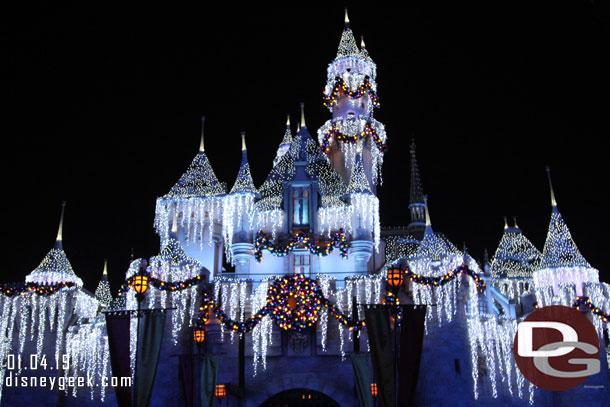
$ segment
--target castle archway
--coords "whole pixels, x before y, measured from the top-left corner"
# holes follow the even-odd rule
[[[330,397],[320,392],[309,389],[299,388],[282,391],[269,398],[261,404],[261,407],[339,407],[338,403]]]

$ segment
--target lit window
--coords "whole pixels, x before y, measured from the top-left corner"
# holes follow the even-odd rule
[[[295,274],[303,274],[309,277],[310,265],[310,254],[299,255],[301,254],[294,254],[294,267],[293,269]]]
[[[292,193],[293,201],[293,225],[300,226],[309,225],[309,187],[293,187]]]

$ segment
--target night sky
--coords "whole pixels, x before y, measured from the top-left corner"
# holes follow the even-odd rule
[[[3,109],[2,158],[5,236],[0,281],[22,281],[54,244],[62,200],[67,200],[63,246],[74,268],[89,290],[95,290],[106,257],[114,293],[123,279],[133,247],[136,258],[157,255],[160,242],[153,229],[155,198],[166,193],[187,167],[199,149],[200,115],[206,114],[206,151],[219,179],[232,186],[240,163],[240,130],[246,130],[249,157],[256,186],[263,184],[283,135],[286,112],[297,118],[299,102],[305,102],[307,125],[312,137],[330,114],[321,104],[327,65],[335,56],[343,25],[343,5],[319,9],[241,8],[232,3],[226,9],[210,8],[208,1],[197,5],[130,8],[123,2],[119,8],[105,3],[72,6],[38,5],[3,16],[10,21],[1,57],[7,70],[2,77],[2,93],[9,106]],[[610,32],[606,2],[530,2],[443,6],[437,2],[422,2],[399,9],[350,7],[353,33],[365,36],[367,48],[378,67],[378,89],[381,105],[374,117],[386,125],[389,139],[383,170],[384,185],[379,189],[382,226],[408,225],[409,168],[408,145],[415,136],[424,191],[428,195],[433,226],[461,249],[465,241],[474,258],[482,258],[485,247],[493,254],[501,236],[504,216],[516,216],[525,234],[542,251],[551,212],[545,165],[550,165],[560,210],[585,258],[610,282],[608,201],[606,197],[610,101]]]

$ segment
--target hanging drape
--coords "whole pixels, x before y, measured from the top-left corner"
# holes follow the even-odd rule
[[[105,314],[111,366],[113,377],[131,377],[130,364],[130,313],[109,312]],[[118,386],[114,388],[116,397],[118,407],[131,407],[132,403],[131,396],[131,386]],[[119,379],[119,383],[124,382]]]
[[[144,312],[142,317],[143,326],[143,330],[138,342],[138,346],[137,377],[136,389],[137,393],[136,399],[138,404],[134,407],[148,407],[156,374],[162,342],[166,315],[165,310],[161,311]]]
[[[194,388],[194,364],[193,355],[180,355],[179,360],[179,378],[181,382],[185,404],[183,405],[186,407],[195,407]]]
[[[417,385],[423,344],[423,340],[425,327],[426,306],[402,306],[402,314],[403,312],[400,345],[399,381],[398,392],[399,406],[404,407],[410,407],[414,406]]]
[[[213,407],[214,397],[218,367],[218,357],[215,355],[205,355],[202,360],[200,380],[200,397],[201,407]]]
[[[354,373],[355,381],[360,407],[373,407],[373,401],[371,393],[371,378],[369,366],[369,353],[351,353],[351,360]]]
[[[379,407],[394,407],[396,398],[395,385],[395,363],[394,359],[389,318],[389,313],[387,307],[381,306],[365,307],[365,318],[367,330],[371,351],[371,357],[374,375],[378,390]]]

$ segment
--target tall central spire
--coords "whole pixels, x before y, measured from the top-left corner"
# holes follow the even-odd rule
[[[408,227],[409,233],[413,235],[416,239],[421,240],[423,237],[426,225],[426,218],[425,209],[426,205],[421,183],[416,155],[416,148],[415,141],[412,140],[410,148],[411,162],[410,173],[410,197],[409,206],[411,221]]]

